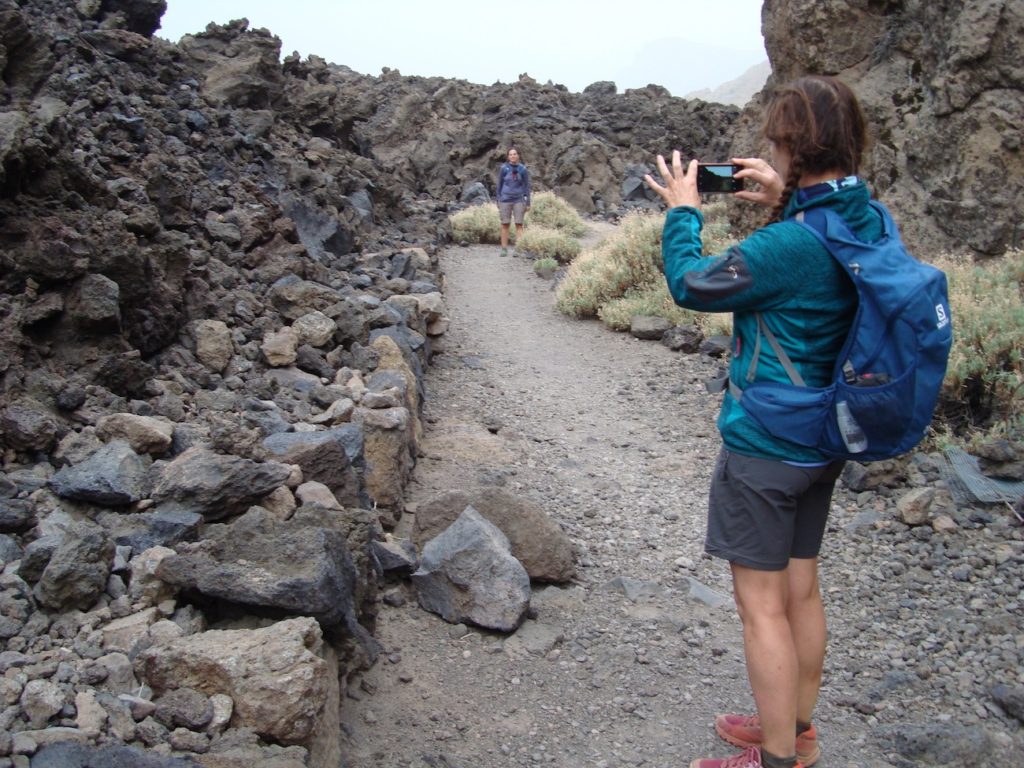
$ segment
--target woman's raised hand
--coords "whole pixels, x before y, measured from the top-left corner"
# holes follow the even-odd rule
[[[679,151],[675,149],[672,153],[672,169],[669,169],[662,154],[657,156],[657,164],[659,172],[664,182],[664,186],[656,182],[650,174],[644,175],[644,180],[650,188],[658,194],[670,208],[680,206],[700,207],[700,195],[697,190],[697,160],[691,160],[686,171],[684,171]]]
[[[782,179],[772,166],[764,160],[759,158],[732,158],[730,162],[742,167],[740,171],[736,172],[735,177],[758,185],[757,189],[748,188],[735,193],[736,198],[748,201],[769,207],[774,207],[780,201],[784,187],[784,183]]]

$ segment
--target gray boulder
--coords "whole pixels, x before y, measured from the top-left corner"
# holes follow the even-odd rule
[[[48,450],[56,440],[58,428],[56,421],[48,414],[40,404],[25,400],[13,403],[0,413],[0,432],[6,445],[17,450]]]
[[[455,522],[425,546],[420,567],[412,576],[421,607],[437,614],[451,623],[471,623],[485,628],[506,632],[514,631],[522,622],[528,609],[531,595],[529,577],[523,565],[511,555],[509,541],[502,532],[471,507],[467,507]]]
[[[153,490],[153,499],[160,504],[201,514],[208,520],[215,520],[242,512],[283,484],[291,474],[291,468],[276,462],[258,462],[235,456],[219,454],[201,447],[195,447],[186,451],[165,466]]]
[[[344,424],[327,430],[316,432],[290,432],[273,434],[263,440],[263,446],[279,461],[285,464],[295,464],[302,468],[304,480],[321,482],[328,487],[343,506],[366,506],[362,493],[358,470],[363,464],[364,439],[362,426],[355,424]]]
[[[409,539],[396,539],[389,537],[386,540],[373,541],[373,553],[385,576],[397,576],[402,577],[410,575],[417,570],[419,563],[419,556],[415,545]]]
[[[103,529],[92,525],[76,524],[69,528],[67,534],[53,552],[34,589],[34,596],[43,605],[52,609],[62,611],[74,608],[85,610],[91,607],[104,590],[111,572],[116,546]]]
[[[164,558],[157,567],[156,576],[166,583],[235,605],[243,605],[256,612],[261,610],[316,617],[326,632],[347,632],[362,639],[365,633],[357,623],[354,601],[356,571],[344,531],[306,523],[303,517],[280,523],[261,510],[253,510],[230,524],[209,525],[201,542],[178,545],[176,554]]]
[[[471,205],[485,204],[491,202],[491,197],[485,185],[479,181],[475,181],[468,184],[463,190],[460,196],[460,202],[467,203]]]
[[[665,333],[673,327],[673,323],[665,318],[653,316],[643,316],[639,315],[631,318],[631,323],[630,332],[636,338],[644,340],[661,340]]]
[[[36,516],[31,501],[24,499],[0,499],[0,531],[9,532],[21,531],[35,524]]]
[[[563,583],[572,579],[576,573],[573,561],[572,543],[564,531],[537,505],[501,489],[489,488],[473,492],[455,491],[435,497],[419,507],[416,514],[413,541],[421,548],[454,522],[467,506],[471,506],[490,522],[499,528],[509,541],[512,555],[523,564],[532,581]]]
[[[30,764],[31,768],[89,768],[93,766],[102,766],[106,768],[201,768],[201,764],[189,758],[179,757],[164,757],[127,746],[105,746],[99,747],[67,741],[46,745],[33,755]]]
[[[20,559],[23,550],[13,538],[5,534],[0,534],[0,568],[4,564]]]
[[[666,331],[661,338],[661,343],[673,351],[679,351],[690,354],[694,354],[698,352],[704,339],[704,332],[697,325],[684,325],[673,327]]]
[[[993,699],[1009,714],[1024,724],[1024,685],[1010,685],[1001,683],[993,686],[990,692]]]
[[[94,452],[88,459],[75,465],[63,468],[51,478],[50,484],[56,494],[62,497],[109,506],[120,506],[133,503],[145,497],[147,474],[151,461],[148,456],[141,456],[133,451],[129,443],[123,440],[114,440]]]
[[[995,746],[991,737],[983,727],[961,725],[954,723],[934,723],[926,724],[903,723],[879,727],[875,738],[884,749],[895,756],[895,765],[901,768],[923,765],[954,768],[979,768],[999,763],[995,755]]]
[[[98,274],[87,274],[73,288],[68,299],[67,312],[75,326],[83,332],[98,334],[116,332],[120,329],[121,322],[119,305],[120,291],[117,283],[105,276]]]

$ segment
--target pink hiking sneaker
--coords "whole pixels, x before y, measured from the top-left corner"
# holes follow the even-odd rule
[[[715,727],[719,736],[732,745],[743,748],[760,747],[763,739],[763,734],[758,715],[748,716],[736,714],[718,714],[715,719]],[[796,737],[796,755],[799,763],[808,768],[814,764],[820,757],[821,752],[818,742],[815,728],[812,723],[811,728]]]
[[[742,753],[726,758],[699,758],[690,763],[690,768],[763,768],[761,758],[760,749],[755,746],[747,749]],[[803,764],[798,761],[795,768],[803,768]]]

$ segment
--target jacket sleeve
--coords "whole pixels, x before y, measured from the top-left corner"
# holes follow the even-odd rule
[[[713,312],[753,311],[771,308],[785,301],[793,292],[793,282],[785,264],[785,247],[778,239],[778,230],[769,233],[771,226],[757,231],[741,243],[716,256],[703,256],[701,235],[703,216],[698,209],[681,205],[668,211],[663,231],[662,251],[666,281],[671,295],[678,305],[699,311]]]
[[[504,174],[505,166],[503,165],[499,167],[498,177],[495,196],[496,200],[500,202],[502,189],[504,181]]]
[[[524,166],[525,195],[525,202],[527,206],[530,206],[531,200],[531,179],[529,169]]]

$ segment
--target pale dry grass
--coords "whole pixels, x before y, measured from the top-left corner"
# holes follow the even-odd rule
[[[959,416],[968,423],[960,425],[1024,438],[1024,250],[1017,249],[985,263],[976,263],[968,257],[942,253],[929,261],[947,274],[954,339],[943,387],[943,399],[948,408],[965,407],[967,411]]]
[[[664,214],[637,211],[626,215],[614,234],[582,253],[570,266],[556,293],[557,307],[571,317],[597,317],[614,330],[627,330],[634,315],[648,315],[664,317],[676,324],[696,324],[710,334],[731,334],[731,315],[700,313],[678,307],[671,298],[664,280],[661,250],[661,238]],[[705,253],[720,253],[733,244],[723,203],[704,207],[705,225],[703,233]]]
[[[540,258],[548,258],[556,260],[561,263],[568,263],[580,254],[581,247],[579,241],[574,237],[565,232],[536,225],[526,229],[516,245],[518,251],[528,253]]]

